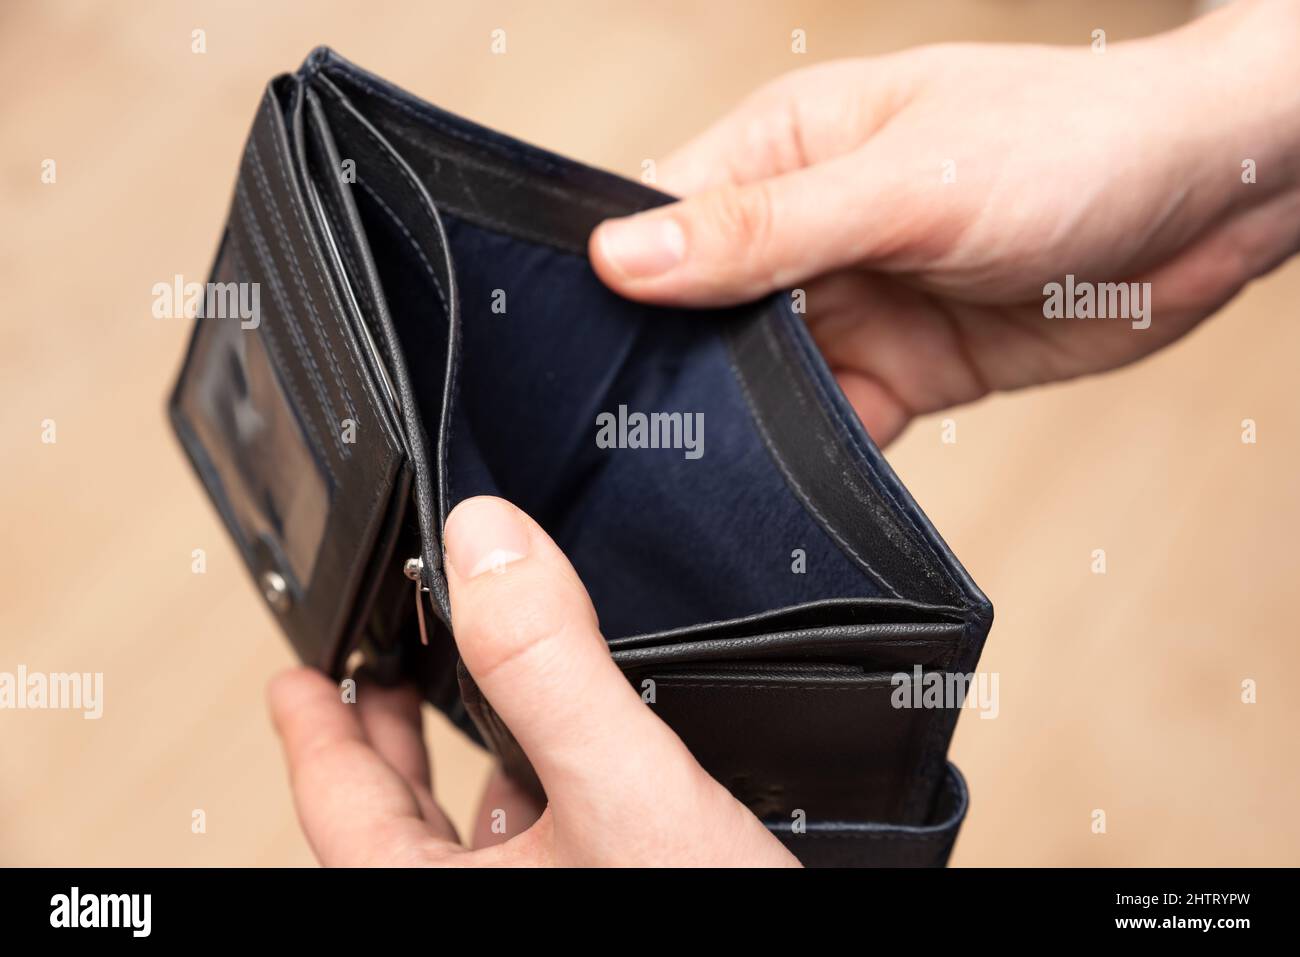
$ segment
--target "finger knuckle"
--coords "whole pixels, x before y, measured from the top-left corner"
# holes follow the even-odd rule
[[[756,183],[738,187],[729,187],[718,192],[715,199],[714,218],[721,236],[729,245],[736,243],[748,259],[761,258],[771,242],[773,229],[773,199],[770,187],[765,180]]]

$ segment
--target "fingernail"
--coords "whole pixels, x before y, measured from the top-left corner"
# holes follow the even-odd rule
[[[639,215],[626,218],[606,221],[599,228],[598,242],[605,257],[619,272],[630,278],[648,278],[664,273],[682,261],[685,251],[685,238],[681,227],[673,217],[661,215]]]
[[[477,497],[460,502],[448,517],[445,530],[445,544],[448,562],[461,578],[473,579],[490,571],[500,573],[510,564],[527,556],[529,549],[529,532],[516,509],[500,499],[489,497]]]

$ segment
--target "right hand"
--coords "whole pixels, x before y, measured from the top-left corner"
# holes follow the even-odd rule
[[[684,201],[598,227],[589,246],[594,268],[607,284],[626,297],[657,303],[694,306],[732,304],[795,285],[805,287],[810,331],[871,435],[883,446],[915,416],[973,400],[992,390],[1013,389],[1110,369],[1148,354],[1182,336],[1247,284],[1300,249],[1300,59],[1293,48],[1300,33],[1300,1],[1239,2],[1173,33],[1105,48],[969,45],[923,48],[874,59],[831,63],[788,74],[759,92],[659,167],[658,184]],[[1093,282],[1151,282],[1154,306],[1152,326],[1044,318],[1044,286],[1069,274]],[[1242,163],[1253,159],[1259,182],[1243,183]]]

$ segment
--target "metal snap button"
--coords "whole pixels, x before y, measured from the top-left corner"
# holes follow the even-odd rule
[[[273,570],[267,570],[260,576],[260,582],[265,600],[277,612],[282,614],[288,611],[292,602],[285,579],[277,572]]]

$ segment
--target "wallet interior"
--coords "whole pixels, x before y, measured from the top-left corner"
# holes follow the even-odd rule
[[[864,602],[909,597],[868,569],[872,556],[853,557],[795,490],[799,476],[782,473],[740,374],[726,328],[757,310],[780,310],[779,300],[730,311],[674,310],[635,303],[611,293],[597,278],[586,256],[587,235],[598,220],[630,211],[625,197],[570,187],[540,169],[532,182],[517,162],[441,129],[436,119],[349,74],[328,73],[318,81],[319,111],[309,104],[306,117],[339,155],[357,158],[356,210],[378,277],[371,296],[385,299],[425,426],[447,420],[439,467],[445,474],[444,511],[472,495],[501,495],[531,514],[560,545],[589,589],[608,640],[749,616],[834,599]],[[888,555],[898,582],[935,580],[946,574],[926,548],[916,547]],[[411,229],[411,211],[422,209],[428,229]],[[445,389],[447,362],[453,363],[450,395]],[[361,286],[363,268],[347,280]],[[434,263],[447,259],[443,276]]]

